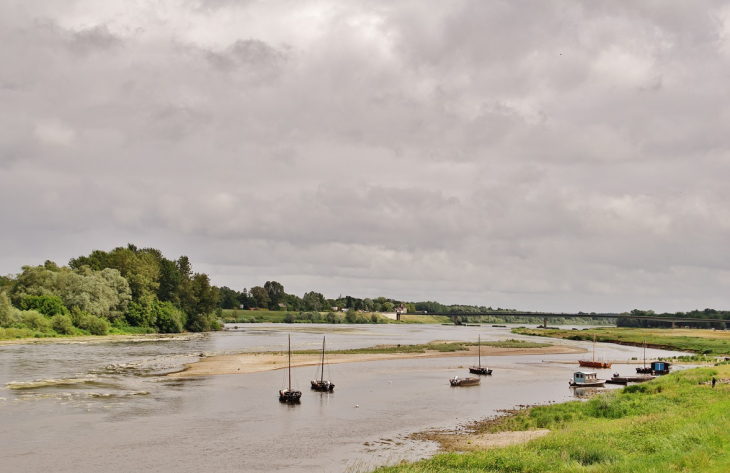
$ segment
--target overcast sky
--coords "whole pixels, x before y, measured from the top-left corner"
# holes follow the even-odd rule
[[[214,284],[240,290],[277,279],[290,294],[315,290],[330,298],[345,295],[474,304],[530,310],[587,311],[730,309],[730,7],[726,1],[413,1],[55,0],[2,0],[0,10],[0,274],[19,273],[23,264],[42,264],[47,258],[66,265],[70,258],[131,243],[160,249],[166,257],[190,256],[195,271],[209,273]]]

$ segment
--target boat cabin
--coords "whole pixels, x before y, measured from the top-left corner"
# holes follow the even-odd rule
[[[597,372],[575,372],[573,376],[573,384],[577,385],[586,384],[593,384],[598,382],[597,376]]]
[[[651,369],[654,374],[669,374],[670,370],[671,363],[662,361],[655,361],[651,363]]]

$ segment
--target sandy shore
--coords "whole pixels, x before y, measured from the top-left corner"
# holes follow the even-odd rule
[[[244,353],[232,355],[223,355],[204,358],[195,363],[187,364],[186,370],[168,375],[172,377],[190,377],[232,374],[245,374],[282,369],[287,366],[288,359],[285,352],[280,353]],[[472,346],[469,351],[447,352],[432,351],[428,350],[423,353],[367,354],[327,354],[326,359],[328,364],[333,364],[401,359],[476,356],[478,347]],[[584,349],[560,345],[536,348],[508,348],[482,347],[482,356],[569,354],[585,353]],[[321,356],[314,354],[292,354],[292,367],[312,366],[320,363]]]

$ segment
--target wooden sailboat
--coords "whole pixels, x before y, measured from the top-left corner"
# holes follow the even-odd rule
[[[652,370],[651,366],[649,367],[646,366],[646,340],[644,340],[643,347],[643,366],[641,367],[637,367],[635,371],[639,374],[651,374]]]
[[[323,337],[322,359],[321,364],[321,375],[319,380],[311,380],[311,388],[318,391],[328,392],[332,392],[335,386],[334,384],[327,380],[324,380],[324,366],[325,344],[325,337]]]
[[[591,360],[579,360],[579,364],[580,366],[596,368],[611,368],[611,363],[599,360],[600,361],[595,361],[595,349],[596,337],[594,334],[593,347],[593,355]]]
[[[299,402],[302,394],[300,390],[293,390],[291,386],[291,346],[290,335],[289,335],[288,358],[288,388],[279,391],[279,402],[297,403]]]
[[[480,384],[480,377],[472,377],[460,378],[456,376],[450,379],[450,386],[471,386]]]
[[[486,367],[482,367],[481,364],[480,348],[481,348],[480,336],[479,335],[478,348],[478,366],[471,366],[469,369],[470,373],[482,375],[491,375],[493,370]]]

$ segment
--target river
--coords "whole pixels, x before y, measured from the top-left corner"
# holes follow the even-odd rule
[[[250,351],[286,350],[287,334],[292,334],[292,350],[318,348],[327,334],[327,349],[367,347],[383,344],[417,344],[438,340],[483,341],[532,338],[510,334],[509,327],[463,327],[432,325],[326,325],[238,324],[227,331],[165,340],[112,342],[102,341],[35,343],[0,346],[0,454],[3,472],[97,472],[168,471],[185,472],[310,471],[315,472],[366,471],[383,464],[426,457],[436,452],[436,444],[409,440],[408,434],[428,428],[452,428],[518,406],[576,399],[567,382],[578,364],[560,363],[578,359],[576,355],[534,355],[490,357],[484,360],[495,372],[476,387],[450,388],[448,378],[467,375],[466,367],[476,361],[470,357],[431,358],[337,364],[327,367],[324,374],[336,384],[335,393],[320,393],[309,390],[309,380],[315,378],[315,366],[292,369],[293,384],[303,391],[301,405],[280,404],[276,393],[285,383],[286,371],[179,379],[164,376],[203,356]],[[596,354],[611,360],[642,359],[642,348],[598,343]],[[611,372],[632,373],[637,362],[599,371],[599,377],[610,377]],[[591,348],[590,342],[541,339],[537,341]],[[681,353],[647,349],[647,357],[677,355]]]

